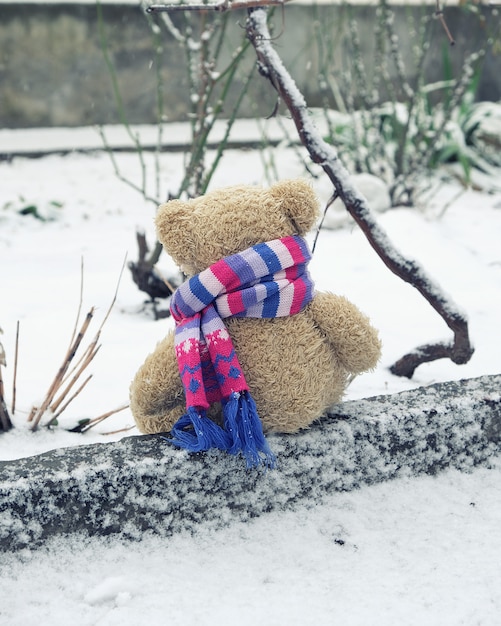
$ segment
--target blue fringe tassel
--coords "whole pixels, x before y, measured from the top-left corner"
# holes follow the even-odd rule
[[[167,441],[178,447],[181,447],[191,452],[205,451],[213,447],[223,450],[227,450],[230,444],[228,433],[206,416],[205,410],[198,411],[195,407],[189,407],[186,413],[176,422],[171,431],[173,438]]]
[[[245,391],[241,393],[232,393],[229,399],[223,404],[223,413],[225,420],[225,428],[230,434],[232,444],[228,451],[232,454],[242,453],[246,460],[247,468],[257,467],[262,463],[270,469],[276,467],[276,459],[265,438],[255,403],[250,393]]]
[[[228,399],[223,402],[224,429],[217,425],[207,416],[205,411],[191,407],[187,408],[187,413],[180,418],[173,427],[171,433],[173,438],[167,440],[172,444],[192,452],[204,451],[214,447],[234,455],[242,453],[246,460],[247,468],[253,468],[263,464],[270,469],[276,467],[276,459],[265,438],[255,403],[251,395],[247,392],[238,393],[234,391]]]

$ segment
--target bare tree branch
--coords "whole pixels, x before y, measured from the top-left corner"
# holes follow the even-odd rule
[[[323,140],[312,122],[304,98],[271,44],[271,39],[267,24],[267,12],[261,8],[248,10],[246,25],[247,35],[256,51],[260,73],[269,80],[287,107],[293,119],[301,141],[308,151],[312,161],[320,165],[333,183],[337,195],[341,198],[350,214],[361,228],[372,247],[390,270],[403,280],[416,288],[444,320],[454,334],[454,340],[449,343],[430,344],[419,347],[396,362],[391,368],[392,373],[411,378],[415,370],[420,364],[442,358],[449,358],[456,364],[466,363],[474,352],[469,339],[467,319],[452,300],[447,297],[436,283],[431,280],[417,263],[404,257],[393,245],[387,235],[375,220],[366,199],[353,187],[349,174],[339,160],[336,150]]]
[[[436,0],[436,10],[434,14],[439,20],[445,32],[451,46],[455,45],[455,41],[446,23],[443,13],[443,11],[440,5],[440,0]]]
[[[292,0],[221,0],[217,3],[201,4],[192,3],[184,4],[154,4],[147,7],[145,12],[152,13],[186,11],[207,11],[224,12],[229,10],[246,9],[267,6],[275,6],[284,5]]]

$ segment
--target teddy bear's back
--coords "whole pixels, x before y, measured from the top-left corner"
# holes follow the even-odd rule
[[[339,366],[329,345],[308,314],[308,306],[302,313],[293,316],[270,319],[234,318],[225,320],[245,376],[257,406],[265,431],[272,432],[294,432],[308,425],[322,414],[328,406],[340,400],[346,385],[347,373]]]

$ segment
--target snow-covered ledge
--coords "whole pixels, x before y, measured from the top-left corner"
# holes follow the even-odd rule
[[[434,385],[389,396],[381,396],[337,405],[335,412],[305,432],[295,435],[268,437],[279,460],[278,470],[266,471],[246,470],[242,460],[219,452],[191,455],[172,448],[159,436],[129,437],[115,443],[90,445],[58,450],[12,462],[0,462],[0,548],[5,551],[40,544],[46,538],[63,533],[118,534],[135,540],[148,530],[166,536],[184,530],[191,531],[204,522],[217,529],[235,520],[244,521],[276,509],[292,508],[300,503],[317,504],[328,493],[351,489],[401,476],[437,472],[447,467],[455,467],[466,471],[479,464],[488,464],[490,458],[501,451],[501,374]]]

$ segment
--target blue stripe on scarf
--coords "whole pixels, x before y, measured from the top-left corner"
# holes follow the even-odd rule
[[[280,294],[278,286],[276,282],[272,281],[267,282],[263,283],[266,288],[267,293],[267,297],[263,302],[263,309],[262,314],[263,318],[274,318],[276,315],[280,301]]]
[[[204,303],[206,305],[210,304],[213,300],[215,294],[212,293],[204,286],[199,277],[199,275],[196,275],[189,279],[190,291],[195,295],[197,299]],[[192,314],[196,312],[194,310]]]
[[[257,244],[254,248],[262,258],[266,264],[269,270],[269,274],[273,274],[283,269],[282,265],[279,258],[276,254],[270,247],[267,243],[260,243],[262,244]]]

